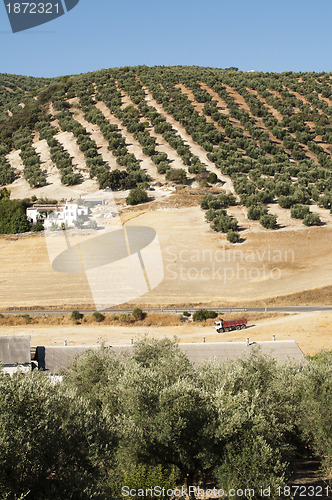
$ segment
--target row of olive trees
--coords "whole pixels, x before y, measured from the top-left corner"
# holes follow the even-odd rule
[[[121,92],[116,87],[115,82],[112,78],[104,87],[100,89],[100,96],[113,114],[118,118],[129,133],[133,134],[133,136],[141,145],[143,154],[149,156],[157,168],[158,173],[163,174],[167,174],[166,177],[171,180],[174,177],[175,182],[186,184],[187,179],[184,169],[176,173],[177,169],[172,169],[167,153],[156,151],[156,140],[151,135],[148,129],[149,122],[142,122],[143,116],[138,108],[134,105],[130,105],[123,109]],[[131,93],[133,102],[138,101]]]
[[[51,160],[55,163],[61,174],[61,183],[65,185],[74,185],[79,184],[82,180],[82,176],[79,172],[75,172],[75,165],[73,165],[73,159],[69,153],[55,137],[58,131],[57,128],[52,126],[50,122],[51,115],[45,115],[44,121],[38,122],[35,127],[36,129],[40,131],[40,140],[46,140],[50,149]]]
[[[11,113],[16,113],[21,109],[22,111],[22,104],[27,105],[33,103],[34,98],[43,87],[52,81],[49,79],[35,78],[16,75],[2,74],[0,76],[0,120],[8,118],[8,110]]]
[[[54,108],[57,112],[56,117],[62,130],[64,131],[71,132],[75,137],[78,145],[85,157],[86,163],[90,171],[90,177],[98,180],[101,188],[108,187],[103,185],[105,179],[109,174],[109,167],[98,152],[98,146],[95,141],[91,138],[86,129],[76,120],[73,117],[68,99],[77,95],[81,95],[80,91],[76,90],[75,80],[66,80],[63,85],[58,88],[51,98]],[[94,91],[93,87],[91,87],[89,92],[93,93]]]
[[[188,68],[175,70],[167,68],[158,73],[156,69],[139,68],[139,73],[141,78],[151,90],[155,98],[184,125],[189,122],[191,126],[195,128],[197,138],[197,127],[195,121],[198,117],[186,96],[180,94],[179,89],[174,89],[174,85],[180,80],[192,89],[198,101],[205,102],[204,113],[212,117],[215,122],[224,127],[226,136],[232,139],[213,147],[213,152],[208,154],[210,160],[215,162],[223,172],[232,177],[236,174],[243,173],[257,169],[258,173],[271,176],[276,172],[290,172],[290,184],[294,183],[293,177],[298,175],[298,182],[314,182],[328,178],[331,174],[327,168],[326,157],[325,155],[321,168],[310,159],[301,160],[298,155],[299,164],[290,163],[287,155],[282,147],[274,145],[272,150],[268,135],[256,126],[253,118],[238,105],[221,82],[226,81],[247,97],[251,104],[255,103],[257,108],[256,112],[264,117],[268,127],[281,128],[273,131],[279,138],[283,139],[286,125],[279,125],[257,98],[246,93],[244,86],[229,79],[243,78],[238,73],[221,71],[216,74],[202,70]],[[218,110],[218,104],[207,91],[198,84],[196,80],[202,80],[219,93],[220,97],[226,102],[231,115],[238,119],[249,130],[252,137],[260,140],[260,148],[255,144],[253,140],[248,138],[239,127],[235,127],[231,124],[228,116]],[[265,185],[274,183],[258,174],[255,182],[259,191],[266,190]],[[187,122],[181,113],[181,105],[188,117]],[[267,199],[264,203],[273,201],[270,198],[271,189],[269,189]],[[251,159],[243,157],[241,149],[245,151]],[[310,186],[306,185],[303,189],[309,191]],[[272,159],[265,153],[274,154]],[[288,136],[294,141],[293,137],[287,132]],[[210,130],[204,124],[205,131]],[[297,147],[296,140],[292,147]],[[317,155],[323,152],[318,151],[316,146]],[[177,106],[177,116],[174,115]],[[297,199],[296,203],[303,202]],[[300,118],[296,117],[299,123]],[[289,131],[293,130],[290,126]]]
[[[211,227],[214,231],[227,233],[227,238],[230,243],[236,243],[240,241],[240,236],[238,232],[239,228],[236,218],[229,216],[226,209],[230,206],[233,206],[237,204],[236,200],[233,194],[221,193],[215,196],[211,194],[204,195],[201,201],[201,207],[206,211],[205,218],[211,223]]]
[[[147,181],[147,177],[144,172],[136,169],[129,172],[117,170],[110,171],[109,167],[98,151],[98,147],[94,140],[90,137],[85,128],[77,121],[72,116],[70,110],[65,110],[56,115],[62,130],[72,132],[77,139],[77,143],[86,158],[86,162],[90,169],[90,176],[97,178],[100,188],[103,189],[110,187],[114,190],[121,189],[126,189],[134,187],[139,183]]]
[[[325,151],[317,142],[318,131],[324,135],[323,140],[330,141],[332,137],[330,139],[330,130],[319,128],[316,131],[316,127],[312,128],[307,124],[304,118],[312,118],[311,114],[313,110],[308,104],[304,104],[302,99],[295,98],[295,95],[284,89],[280,98],[265,90],[264,95],[265,101],[284,115],[281,122],[274,118],[271,113],[256,95],[250,94],[243,86],[237,86],[236,89],[244,98],[250,107],[251,113],[255,116],[259,117],[264,116],[263,120],[265,124],[277,138],[282,140],[285,147],[292,150],[292,156],[297,160],[306,158],[306,155],[301,144],[307,146],[316,156],[318,162],[323,166],[331,166],[328,154]],[[303,113],[294,113],[295,106],[303,111]]]
[[[129,153],[125,139],[119,130],[117,125],[110,123],[99,109],[95,105],[95,101],[88,95],[82,95],[80,101],[85,119],[91,123],[98,125],[103,136],[107,140],[109,144],[108,148],[116,158],[116,161],[119,166],[125,166],[128,171],[133,170],[139,170],[140,166],[139,162],[133,153]]]
[[[10,148],[6,145],[1,143],[0,148],[0,186],[4,186],[10,184],[16,179],[17,175],[15,171],[11,166],[6,157],[9,152],[10,152]]]
[[[165,116],[159,113],[154,106],[147,104],[144,90],[141,84],[133,73],[125,74],[119,73],[117,76],[119,86],[127,92],[131,99],[137,106],[143,117],[148,120],[149,125],[152,126],[157,134],[161,134],[168,143],[177,153],[181,158],[184,165],[189,167],[189,172],[195,174],[203,173],[206,169],[197,156],[192,154],[190,148],[183,140],[179,133],[175,131],[170,123],[166,120]],[[169,168],[163,162],[163,167],[165,171]],[[160,163],[158,166],[158,171],[162,168]]]
[[[228,240],[232,243],[236,243],[240,241],[239,229],[237,220],[235,218],[228,215],[226,210],[229,206],[233,206],[237,204],[234,194],[221,193],[218,195],[207,194],[201,198],[201,208],[206,210],[206,218],[211,224],[212,229],[219,232],[219,231],[226,232]],[[277,225],[277,217],[268,213],[268,209],[262,205],[258,204],[253,200],[252,204],[249,205],[248,214],[248,219],[253,220],[258,220],[265,229],[276,229]]]
[[[233,177],[235,173],[239,173],[248,172],[245,162],[249,162],[249,168],[252,169],[256,167],[261,168],[262,164],[256,161],[257,158],[264,158],[264,164],[271,163],[271,160],[265,158],[265,152],[258,148],[254,141],[243,135],[243,131],[238,127],[234,127],[231,123],[228,117],[218,111],[216,101],[211,100],[211,96],[207,92],[200,89],[200,100],[204,99],[207,103],[211,102],[215,104],[211,112],[205,111],[209,115],[213,114],[214,121],[218,120],[218,125],[225,126],[225,134],[230,135],[235,134],[231,140],[226,142],[220,140],[222,137],[213,124],[209,123],[198,114],[186,96],[181,94],[179,90],[174,88],[173,81],[167,86],[163,79],[162,82],[172,100],[161,90],[160,86],[155,85],[151,76],[149,80],[145,78],[145,82],[152,92],[155,99],[162,104],[164,108],[186,127],[187,132],[204,148],[209,150],[208,156],[210,160],[215,162],[222,172]],[[246,153],[252,156],[251,160],[246,160],[238,150],[239,145],[246,149]],[[266,203],[271,202],[273,198],[268,193],[263,202]],[[216,138],[216,133],[220,135],[218,145],[213,145]],[[238,170],[234,171],[234,164],[238,164]],[[230,162],[230,167],[226,166],[226,162]],[[287,156],[281,160],[283,161],[287,160]],[[211,147],[206,144],[210,141]],[[280,157],[282,152],[277,151]],[[187,85],[194,87],[194,84]],[[201,135],[205,132],[205,136]]]
[[[26,179],[31,187],[41,187],[45,186],[47,182],[46,177],[46,171],[41,169],[40,158],[36,151],[32,145],[33,141],[32,139],[31,132],[26,128],[22,128],[13,134],[13,141],[16,149],[20,150],[20,155],[22,159],[24,166],[23,174]]]
[[[103,136],[108,142],[108,148],[116,158],[116,163],[120,166],[125,166],[126,171],[117,169],[113,171],[106,171],[103,167],[96,165],[90,169],[91,175],[96,175],[101,188],[110,187],[113,189],[122,189],[135,188],[139,186],[143,186],[147,187],[150,180],[149,176],[140,168],[140,162],[133,153],[129,153],[125,138],[119,130],[118,126],[110,123],[99,109],[95,105],[95,100],[81,90],[80,97],[80,101],[85,119],[94,124],[98,125]],[[117,92],[116,88],[112,86],[112,92]],[[97,100],[102,99],[102,94],[98,95]]]

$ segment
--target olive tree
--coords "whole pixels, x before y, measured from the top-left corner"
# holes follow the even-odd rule
[[[52,383],[50,379],[39,373],[27,375],[18,373],[11,377],[0,375],[1,410],[0,415],[0,455],[1,459],[0,494],[2,498],[52,498],[56,499],[69,498],[83,499],[112,493],[105,485],[108,479],[105,473],[107,469],[111,477],[112,463],[116,446],[116,439],[113,423],[104,415],[90,409],[85,401],[59,384]]]
[[[148,196],[145,190],[144,190],[140,188],[135,188],[130,191],[130,193],[126,199],[126,203],[130,205],[135,205],[148,202],[149,200]]]

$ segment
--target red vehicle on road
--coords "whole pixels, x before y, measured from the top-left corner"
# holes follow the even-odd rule
[[[218,333],[225,332],[233,330],[245,329],[247,324],[247,319],[245,318],[227,321],[222,318],[218,318],[214,323],[214,327],[217,332]]]

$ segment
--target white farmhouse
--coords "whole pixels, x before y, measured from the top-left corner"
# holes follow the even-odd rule
[[[81,206],[76,203],[69,203],[67,200],[65,204],[51,205],[36,205],[33,207],[27,209],[26,214],[29,221],[34,225],[43,221],[45,230],[46,229],[50,228],[54,223],[60,227],[64,224],[67,226],[73,226],[76,220],[81,217],[87,216],[89,212],[89,208],[86,206]]]

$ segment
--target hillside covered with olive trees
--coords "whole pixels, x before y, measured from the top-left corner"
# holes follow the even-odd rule
[[[7,75],[0,75],[0,184],[7,187],[20,198],[27,197],[32,193],[39,199],[38,192],[65,195],[58,186],[81,186],[82,190],[104,189],[123,190],[139,187],[146,189],[155,182],[207,189],[207,194],[202,201],[202,207],[214,230],[232,234],[232,242],[239,239],[238,229],[256,220],[266,228],[277,229],[288,220],[299,219],[308,226],[331,222],[332,184],[332,160],[331,156],[332,134],[332,81],[330,73],[264,73],[194,67],[140,67],[118,68],[51,80]],[[232,207],[243,206],[241,221],[237,220]]]

